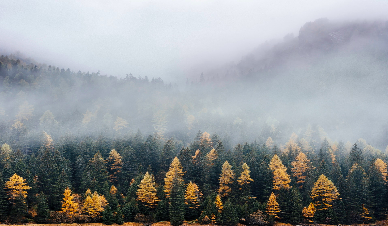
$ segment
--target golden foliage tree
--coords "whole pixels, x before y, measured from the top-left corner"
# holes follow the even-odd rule
[[[274,143],[272,138],[271,137],[267,137],[269,138],[267,139],[265,144],[266,146],[267,147],[271,149],[272,148]]]
[[[169,170],[166,174],[166,178],[164,179],[165,183],[164,189],[166,196],[166,198],[169,198],[171,193],[173,179],[176,177],[180,183],[182,182],[183,184],[183,175],[184,175],[182,166],[178,158],[176,157],[175,157],[172,162],[170,166]]]
[[[377,158],[374,163],[375,166],[379,171],[382,175],[382,178],[385,180],[383,181],[387,181],[387,165],[384,161],[379,158]]]
[[[157,191],[155,187],[155,184],[153,176],[147,172],[143,178],[138,186],[139,187],[136,193],[137,195],[137,200],[141,201],[143,203],[147,206],[152,208],[156,206],[157,202],[159,201],[157,196],[156,195]]]
[[[332,202],[340,197],[337,189],[333,182],[327,178],[327,177],[322,174],[315,183],[310,196],[313,201],[315,207],[319,210],[325,210],[331,207],[332,207]]]
[[[308,160],[307,156],[302,152],[300,152],[293,162],[290,164],[294,167],[291,168],[292,173],[293,171],[293,176],[297,178],[297,184],[301,185],[300,186],[300,188],[302,188],[304,183],[305,183],[306,175],[307,171],[311,168],[311,164],[310,160]]]
[[[62,203],[62,209],[61,209],[64,214],[71,219],[77,215],[78,215],[79,211],[79,207],[78,203],[73,200],[74,199],[74,195],[72,195],[72,191],[68,188],[66,188],[63,195],[64,195],[64,197]]]
[[[218,157],[217,151],[213,148],[206,156],[206,160],[213,165],[213,161],[217,159]]]
[[[287,169],[282,163],[282,162],[279,157],[275,154],[271,160],[269,166],[269,167],[273,172],[273,189],[275,190],[279,190],[283,188],[287,189],[291,188],[289,184],[291,181],[290,177],[286,171],[287,171]]]
[[[316,210],[314,204],[312,203],[310,203],[308,207],[304,207],[302,211],[303,217],[305,217],[309,222],[313,222],[312,220],[314,216]]]
[[[120,117],[117,117],[116,122],[115,120],[113,129],[117,132],[124,128],[126,128],[128,124],[128,122],[124,119]]]
[[[216,197],[215,202],[215,204],[219,213],[221,213],[223,209],[223,204],[221,198],[222,197],[218,194]]]
[[[112,149],[109,155],[108,159],[109,177],[110,181],[113,183],[117,182],[118,173],[119,174],[120,174],[123,164],[121,155],[114,149]]]
[[[5,184],[5,189],[6,189],[9,196],[10,200],[14,200],[19,197],[26,198],[27,198],[27,190],[31,189],[31,187],[29,187],[25,181],[27,181],[15,173],[14,175],[9,178],[9,179]]]
[[[102,195],[100,195],[95,191],[92,195],[90,189],[88,189],[85,194],[87,196],[86,197],[83,203],[83,209],[82,207],[83,213],[87,214],[93,218],[99,217],[104,210],[105,207],[108,203],[104,196]]]
[[[230,185],[233,184],[234,174],[233,170],[231,169],[232,167],[226,160],[222,167],[222,170],[221,175],[219,179],[219,188],[218,193],[223,197],[227,196],[231,191],[231,189]]]
[[[243,163],[242,167],[243,171],[242,171],[240,176],[237,180],[240,186],[243,186],[248,184],[254,180],[250,177],[250,173],[249,166],[245,163]]]
[[[193,184],[190,180],[190,182],[187,186],[185,194],[185,204],[190,206],[188,207],[190,208],[195,208],[199,207],[199,202],[202,195],[198,187],[194,182]]]
[[[275,171],[275,169],[280,169],[284,171],[288,170],[287,169],[282,163],[282,162],[278,156],[278,155],[275,154],[271,160],[269,166],[269,168],[273,171]]]
[[[273,173],[273,189],[276,190],[285,189],[289,189],[292,187],[289,185],[291,181],[290,176],[286,173],[288,172],[281,170],[283,169],[275,169],[275,170]]]
[[[278,218],[277,213],[281,212],[280,211],[280,208],[278,202],[276,201],[276,197],[274,193],[272,192],[267,203],[267,211],[266,209],[267,214],[274,217],[274,218]]]

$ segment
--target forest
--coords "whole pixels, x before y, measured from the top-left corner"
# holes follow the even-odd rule
[[[271,225],[277,222],[296,224],[360,224],[386,220],[388,207],[386,118],[383,103],[387,100],[386,86],[387,46],[366,45],[370,39],[376,43],[388,37],[388,23],[363,23],[335,24],[319,20],[302,27],[298,37],[290,37],[266,50],[263,58],[258,57],[260,50],[256,50],[235,65],[207,72],[180,85],[165,83],[162,79],[128,75],[122,78],[80,71],[76,72],[37,62],[20,54],[4,54],[0,56],[0,187],[0,223],[87,223],[122,224],[127,221],[148,224],[168,220],[173,226],[185,223],[225,225]],[[364,43],[362,48],[349,50],[349,46]]]

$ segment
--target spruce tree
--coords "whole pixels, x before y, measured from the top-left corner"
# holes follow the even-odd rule
[[[34,219],[36,223],[46,223],[50,216],[49,210],[48,203],[47,199],[43,192],[41,192],[38,197],[37,214]]]
[[[238,215],[235,207],[228,198],[223,207],[222,216],[222,225],[237,225],[237,224],[239,221]]]
[[[170,195],[169,200],[169,209],[170,221],[171,225],[176,226],[180,225],[183,223],[185,214],[184,193],[183,182],[179,180],[178,175],[173,178]]]

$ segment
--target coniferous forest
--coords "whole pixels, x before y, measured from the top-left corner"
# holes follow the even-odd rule
[[[352,52],[347,47],[360,40],[388,40],[388,23],[363,23],[333,24],[320,20],[302,27],[298,37],[287,39],[267,50],[267,58],[255,61],[251,55],[243,58],[239,64],[200,76],[180,85],[165,83],[162,79],[128,75],[122,78],[86,72],[77,72],[40,63],[20,55],[10,54],[0,56],[0,188],[0,223],[61,223],[65,222],[119,224],[126,222],[152,223],[167,220],[173,225],[188,223],[225,225],[269,225],[279,222],[294,224],[361,224],[387,220],[388,211],[387,144],[384,129],[387,124],[377,104],[387,99],[386,87],[387,49],[366,44]],[[310,98],[319,97],[328,101],[318,107],[319,111],[329,110],[317,121],[309,101],[297,104],[299,99],[306,96]],[[367,98],[377,111],[370,114],[370,124],[358,120]],[[288,97],[276,99],[279,90],[283,90]],[[291,83],[301,84],[298,89],[286,87]],[[295,67],[291,66],[296,56],[301,63]],[[278,76],[286,80],[285,84],[277,83]],[[367,132],[355,129],[362,124]],[[348,101],[340,98],[355,95]],[[285,117],[277,117],[280,110]],[[290,71],[286,78],[283,71]],[[382,121],[373,121],[382,116]],[[273,94],[268,86],[273,86]]]

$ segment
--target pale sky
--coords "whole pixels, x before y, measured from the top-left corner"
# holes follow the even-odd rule
[[[185,77],[185,71],[204,63],[218,63],[236,62],[263,42],[274,39],[280,39],[292,32],[296,37],[300,28],[305,23],[321,18],[326,18],[332,21],[341,20],[361,20],[388,19],[388,0],[291,0],[248,0],[240,1],[218,0],[211,1],[197,0],[140,1],[122,0],[109,1],[103,0],[0,0],[0,48],[14,52],[18,51],[43,63],[52,64],[61,68],[69,68],[73,71],[89,71],[122,77],[130,73],[136,76],[160,77],[168,81],[180,77]]]

